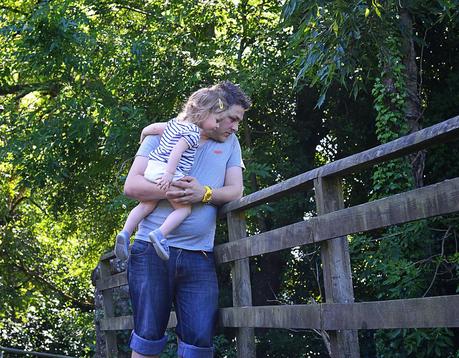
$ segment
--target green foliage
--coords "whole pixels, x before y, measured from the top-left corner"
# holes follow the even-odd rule
[[[92,313],[82,313],[77,310],[69,308],[63,309],[58,300],[48,300],[35,294],[36,295],[29,295],[29,304],[24,315],[12,315],[10,320],[6,320],[4,316],[0,325],[2,334],[0,339],[8,343],[2,345],[25,350],[36,350],[39,346],[41,351],[68,355],[71,356],[92,356],[94,353],[95,343],[91,325],[93,321],[93,317]],[[1,296],[7,298],[7,296]]]
[[[344,107],[346,112],[355,117],[358,110],[350,112],[348,106],[338,107],[334,97],[337,90],[358,98],[364,91],[371,92],[376,116],[374,132],[379,143],[386,143],[407,134],[408,128],[405,116],[407,94],[405,69],[402,64],[402,33],[398,22],[400,9],[406,9],[414,19],[417,35],[413,38],[417,45],[416,50],[424,54],[426,49],[435,46],[437,55],[441,50],[436,45],[442,36],[450,41],[451,30],[448,26],[455,28],[458,6],[451,2],[389,1],[385,2],[371,1],[329,2],[292,0],[285,4],[283,14],[287,25],[292,26],[293,35],[291,40],[292,52],[291,60],[297,70],[296,85],[301,86],[316,86],[321,94],[316,104],[325,108],[325,121],[332,117],[335,121],[342,116],[333,112]],[[424,223],[417,223],[364,235],[356,235],[351,238],[351,254],[354,277],[361,299],[393,299],[405,297],[418,297],[432,292],[431,282],[435,287],[436,268],[443,267],[446,275],[450,260],[454,260],[456,249],[450,246],[449,259],[444,256],[426,259],[433,253],[443,252],[432,229]],[[345,180],[346,200],[350,203],[356,202],[357,182],[364,191],[362,200],[373,200],[409,190],[414,186],[410,163],[406,157],[375,166],[370,182],[364,178],[359,181]],[[350,138],[362,139],[330,123],[330,132],[321,143],[321,148],[316,156],[318,163],[323,164],[338,157]],[[399,356],[416,356],[415,344],[418,331],[403,331],[403,338],[389,344],[387,333],[382,331],[375,336],[378,353],[385,356],[390,352],[401,352]],[[445,56],[427,60],[431,67],[443,74],[440,81],[439,73],[421,73],[421,86],[427,77],[436,79],[425,86],[433,86],[440,93],[446,90],[441,87],[452,73],[438,65]],[[425,332],[429,337],[429,344],[445,356],[451,351],[452,344],[447,337],[452,333],[447,330]],[[443,167],[441,171],[451,177],[456,175],[456,164],[444,166],[446,158],[439,153],[446,154],[446,146],[440,150],[436,150],[435,159],[428,159],[429,164],[435,167]],[[444,106],[451,101],[422,87],[423,106],[427,105],[429,95],[437,99],[436,105]],[[426,42],[428,32],[435,32],[435,39]],[[454,111],[450,105],[449,117],[457,114],[457,105]],[[355,120],[351,126],[354,131],[360,128]],[[421,56],[420,65],[424,70],[427,65]],[[426,354],[426,347],[419,347],[420,354]],[[441,180],[441,176],[431,171],[431,176]],[[447,97],[455,98],[456,94],[450,92]],[[437,345],[436,335],[442,336]],[[449,49],[458,47],[451,43]],[[439,119],[439,115],[432,113],[434,117]],[[428,56],[435,56],[431,50]]]
[[[316,347],[321,345],[321,339],[319,335],[310,331],[281,330],[271,329],[264,335],[260,335],[262,338],[257,343],[257,355],[264,357],[288,358],[293,357],[311,357],[325,355],[328,353],[323,349],[319,349]]]
[[[450,330],[443,328],[435,329],[416,329],[412,330],[402,329],[398,329],[390,332],[384,331],[380,331],[376,334],[377,340],[378,357],[390,358],[407,357],[420,357],[424,358],[431,357],[453,357],[454,351],[453,334]]]
[[[293,0],[286,3],[283,14],[288,24],[292,24],[295,32],[292,38],[292,44],[295,54],[293,61],[299,69],[296,82],[312,86],[317,85],[322,91],[317,103],[319,107],[323,104],[328,90],[333,83],[337,82],[349,89],[349,93],[356,97],[366,87],[372,69],[371,64],[375,60],[374,55],[386,34],[385,20],[381,18],[381,4],[374,0],[369,8],[367,1],[334,1],[325,3],[320,1],[299,1]],[[394,2],[390,1],[383,4],[387,10],[394,6]]]

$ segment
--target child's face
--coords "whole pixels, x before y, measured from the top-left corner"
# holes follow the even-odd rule
[[[202,129],[206,131],[211,131],[216,130],[219,126],[218,122],[217,121],[218,115],[214,113],[210,113],[205,120],[200,123],[199,126]]]

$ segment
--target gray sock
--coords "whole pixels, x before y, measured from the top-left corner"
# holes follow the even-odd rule
[[[122,236],[127,240],[129,240],[131,235],[130,234],[130,233],[125,230],[123,230],[117,235]]]
[[[156,236],[159,240],[160,241],[164,240],[165,238],[161,231],[158,229],[157,229],[153,231]]]

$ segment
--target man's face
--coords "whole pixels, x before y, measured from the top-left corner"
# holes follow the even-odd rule
[[[239,124],[242,121],[245,110],[241,106],[237,105],[233,105],[227,110],[219,115],[219,125],[217,129],[211,130],[203,131],[204,136],[212,139],[219,142],[223,142],[233,133],[237,132]]]

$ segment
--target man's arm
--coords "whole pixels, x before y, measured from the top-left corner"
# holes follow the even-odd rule
[[[238,166],[234,166],[226,169],[224,185],[222,188],[218,188],[212,189],[212,196],[211,203],[217,205],[221,205],[234,200],[241,198],[243,190],[243,185],[242,168]],[[191,204],[201,202],[204,196],[205,190],[204,186],[200,184],[196,178],[188,176],[178,181],[173,183],[173,185],[167,193],[167,197],[178,203],[187,204]]]
[[[136,156],[127,176],[126,181],[124,187],[124,194],[128,197],[140,201],[146,201],[157,200],[166,198],[166,193],[159,188],[156,184],[150,182],[144,178],[144,172],[147,166],[148,162],[148,157],[140,156]]]
[[[222,205],[231,201],[241,198],[243,194],[243,181],[242,168],[238,166],[233,166],[226,170],[225,178],[224,187],[215,189],[212,190],[212,196],[211,203],[217,205]]]

